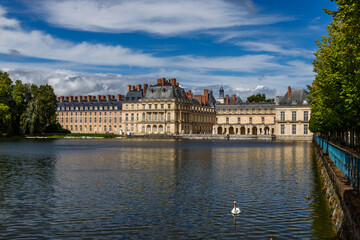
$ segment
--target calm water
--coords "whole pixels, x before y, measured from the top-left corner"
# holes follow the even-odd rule
[[[312,144],[308,142],[211,141],[139,140],[36,140],[0,141],[0,239],[37,238],[62,239],[66,238],[167,239],[271,239],[321,239],[333,237],[328,210],[320,192],[321,188],[312,153]],[[231,213],[234,199],[238,202],[242,212],[235,220]],[[306,200],[308,194],[312,199]]]

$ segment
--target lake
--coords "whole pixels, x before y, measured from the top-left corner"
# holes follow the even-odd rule
[[[39,238],[64,239],[64,238],[169,239],[313,239],[334,238],[329,212],[323,194],[311,142],[253,141],[201,141],[126,139],[109,139],[7,140],[1,139],[0,144],[0,239]],[[235,200],[242,211],[236,218],[230,213]]]

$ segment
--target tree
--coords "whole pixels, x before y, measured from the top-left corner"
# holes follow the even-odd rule
[[[247,99],[248,102],[274,102],[274,99],[266,99],[266,95],[264,94],[263,94],[257,93],[259,94],[249,96]]]
[[[23,84],[19,79],[14,84],[7,73],[0,72],[0,133],[8,135],[35,134],[42,134],[46,129],[49,126],[56,123],[56,109],[57,105],[56,96],[53,89],[50,85],[42,85],[39,87],[35,85]]]
[[[337,11],[324,10],[329,14],[333,16],[333,20],[328,27],[328,37],[322,37],[322,41],[315,41],[319,48],[315,54],[316,58],[313,62],[314,70],[316,76],[312,87],[310,87],[311,97],[312,116],[310,120],[310,131],[323,133],[336,131],[341,132],[349,131],[353,134],[355,132],[360,133],[360,121],[358,120],[360,116],[360,20],[360,1],[356,0],[335,0],[338,5]]]

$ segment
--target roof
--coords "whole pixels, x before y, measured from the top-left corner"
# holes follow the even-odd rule
[[[216,105],[216,109],[225,108],[260,108],[258,107],[267,108],[274,108],[276,107],[275,103],[270,103],[266,102],[262,103],[246,103],[242,102],[240,103],[227,103],[221,104],[217,103]]]
[[[291,89],[290,92],[290,98],[288,98],[288,92],[282,97],[279,98],[279,105],[282,106],[308,106],[310,105],[309,100],[307,96],[309,95],[309,92],[303,89]]]
[[[187,100],[188,98],[185,93],[184,89],[178,86],[174,86],[170,83],[165,83],[163,87],[161,83],[148,87],[148,88],[145,94],[145,99],[174,99],[172,98]]]
[[[100,106],[118,106],[118,110],[121,110],[122,108],[122,103],[123,101],[112,100],[110,101],[103,100],[101,101],[95,101],[87,102],[89,101],[75,102],[70,102],[66,101],[62,102],[58,102],[58,107],[88,107],[93,106],[91,107]]]
[[[138,100],[143,98],[143,90],[132,90],[128,92],[127,93],[124,99],[125,102],[137,102]]]

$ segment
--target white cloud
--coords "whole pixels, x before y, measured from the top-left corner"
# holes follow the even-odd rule
[[[286,49],[276,44],[270,43],[260,42],[256,42],[246,41],[244,42],[240,42],[236,43],[236,45],[245,47],[247,50],[257,52],[273,52],[278,53],[283,55],[294,56],[300,56],[309,57],[309,58],[313,57],[313,51],[311,51],[304,49]]]
[[[41,11],[41,15],[44,16],[46,21],[57,26],[73,29],[98,32],[116,32],[114,33],[127,32],[142,31],[155,34],[168,35],[175,35],[195,31],[219,28],[226,28],[238,26],[269,25],[276,22],[289,20],[289,18],[274,16],[257,15],[253,14],[254,6],[251,0],[236,2],[221,0],[174,0],[170,1],[166,0],[117,0],[109,1],[87,0],[65,0],[61,1],[51,0],[42,0],[39,6],[34,7],[34,11]]]
[[[122,65],[149,68],[165,67],[170,68],[193,68],[207,70],[223,70],[239,72],[253,72],[260,69],[276,69],[282,66],[273,62],[273,57],[265,54],[258,55],[233,56],[206,58],[208,57],[186,56],[179,56],[163,58],[157,57],[132,50],[118,45],[114,46],[101,44],[92,44],[87,42],[75,43],[57,38],[40,31],[27,31],[19,27],[0,27],[0,53],[21,55],[30,57],[92,65],[113,66],[118,66]],[[0,15],[1,18],[5,15]]]

